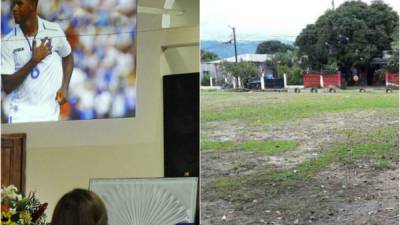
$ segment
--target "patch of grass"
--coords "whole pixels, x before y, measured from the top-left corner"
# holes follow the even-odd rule
[[[249,140],[251,141],[246,141],[238,143],[231,141],[217,141],[205,142],[207,141],[201,143],[201,149],[204,150],[241,150],[246,151],[261,152],[270,154],[274,154],[287,151],[294,150],[298,144],[294,141],[284,140],[270,140],[266,141],[262,140]]]
[[[389,168],[391,162],[398,162],[398,158],[399,154],[398,149],[398,129],[388,128],[362,134],[360,133],[353,133],[350,139],[343,143],[338,143],[315,159],[306,160],[292,169],[280,170],[269,172],[262,172],[255,174],[232,178],[224,178],[211,184],[211,187],[232,190],[240,189],[240,185],[246,185],[250,186],[259,183],[286,183],[298,180],[306,181],[314,177],[323,169],[333,163],[341,163],[345,165],[356,163],[357,161],[362,159],[375,161],[376,163],[372,164],[373,167],[380,169]],[[367,140],[362,137],[371,137],[371,136],[375,137]]]
[[[201,149],[204,150],[232,150],[236,146],[235,142],[231,141],[202,141],[201,144]]]
[[[223,90],[217,89],[202,89],[201,92],[220,92]]]
[[[223,178],[219,179],[214,182],[213,182],[212,186],[218,188],[225,189],[229,189],[230,191],[234,191],[238,189],[242,186],[242,179],[236,179]]]
[[[294,176],[286,177],[287,171],[282,171],[277,173],[275,177],[279,180],[285,178],[307,179],[313,177],[324,168],[331,164],[335,162],[337,163],[350,164],[354,163],[358,160],[362,159],[371,160],[377,160],[386,159],[394,161],[397,161],[398,156],[397,145],[393,142],[397,139],[393,139],[382,142],[358,143],[343,143],[337,144],[328,151],[317,158],[305,161],[297,166],[294,170],[298,171]]]
[[[313,177],[324,168],[334,162],[346,164],[353,164],[356,160],[365,159],[370,159],[393,158],[395,146],[393,144],[385,143],[353,143],[351,144],[345,143],[335,145],[331,150],[323,154],[319,157],[315,159],[308,160],[298,165],[296,168],[298,171],[295,178],[302,179],[307,179]]]
[[[270,124],[284,121],[311,117],[320,113],[327,112],[331,112],[354,111],[376,109],[377,108],[398,110],[399,104],[398,95],[389,95],[382,93],[337,93],[333,95],[329,94],[308,94],[272,93],[244,93],[222,92],[201,92],[201,122],[239,120],[247,124]]]
[[[390,168],[390,161],[385,159],[380,159],[382,160],[379,160],[372,164],[372,167],[378,170],[382,170]]]
[[[289,151],[295,149],[297,145],[296,141],[280,140],[263,141],[259,141],[253,140],[255,141],[246,141],[238,144],[238,148],[241,150],[249,151],[262,152],[271,154]]]
[[[392,127],[390,128],[382,129],[374,131],[368,132],[365,136],[366,139],[371,140],[371,139],[382,142],[387,142],[388,140],[392,140],[398,138],[399,132],[398,127]]]

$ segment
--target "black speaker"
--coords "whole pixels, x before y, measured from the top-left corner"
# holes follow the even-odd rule
[[[199,106],[200,102],[199,97],[199,73],[168,75],[163,77],[164,128],[164,177],[180,177],[185,176],[198,177],[199,175],[199,118]]]

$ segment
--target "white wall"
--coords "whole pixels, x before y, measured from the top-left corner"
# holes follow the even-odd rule
[[[77,187],[88,188],[89,178],[134,177],[163,177],[163,119],[162,96],[162,76],[167,74],[199,72],[199,49],[198,44],[199,40],[198,23],[185,27],[165,29],[161,29],[161,15],[145,15],[139,13],[138,18],[137,99],[137,114],[135,118],[82,121],[65,121],[61,122],[2,125],[2,133],[27,133],[26,172],[26,190],[36,191],[38,196],[49,203],[48,214],[51,218],[52,211],[58,199],[66,192]],[[192,2],[191,10],[198,11],[198,0],[187,0]],[[162,46],[171,46],[163,51]],[[182,17],[178,23],[182,23]]]

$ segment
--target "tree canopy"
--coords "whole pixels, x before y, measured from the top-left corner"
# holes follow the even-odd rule
[[[291,85],[297,85],[301,84],[302,80],[302,75],[304,71],[302,68],[302,62],[301,58],[299,58],[298,50],[297,49],[293,49],[283,53],[277,53],[270,59],[266,61],[267,66],[271,68],[272,68],[273,72],[277,78],[283,78],[283,74],[287,74],[287,83]]]
[[[252,76],[259,76],[260,72],[256,64],[255,64],[251,62],[241,61],[243,62],[234,63],[223,61],[220,65],[220,67],[225,74],[236,77],[240,77],[243,81],[247,79]]]
[[[285,44],[279,41],[275,40],[268,40],[270,41],[266,41],[259,43],[256,50],[256,54],[269,54],[282,53],[293,49],[293,47],[291,45]]]
[[[344,70],[352,68],[363,69],[365,70],[370,68],[374,58],[378,58],[382,57],[384,51],[390,51],[394,55],[398,54],[398,47],[396,52],[393,42],[398,41],[399,23],[399,16],[393,9],[381,1],[376,0],[369,5],[360,1],[350,1],[344,3],[335,10],[329,10],[319,17],[315,24],[310,24],[305,27],[296,39],[295,44],[299,49],[299,53],[306,58],[309,66],[313,69],[319,70],[325,65],[337,64],[340,69]]]
[[[216,60],[220,59],[219,58],[217,54],[206,50],[201,49],[201,61],[204,62],[208,62]]]

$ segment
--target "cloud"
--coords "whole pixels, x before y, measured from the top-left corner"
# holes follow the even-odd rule
[[[262,40],[269,37],[279,36],[294,39],[306,25],[312,23],[327,10],[332,7],[332,0],[304,0],[300,1],[294,0],[248,0],[244,1],[232,0],[200,0],[201,26],[201,36],[202,40],[209,39],[223,40],[228,38],[231,34],[231,30],[228,25],[235,26],[237,31],[238,38],[243,39]],[[399,4],[397,4],[397,0],[385,0],[385,2],[392,6],[396,6],[395,10],[398,11]],[[338,6],[346,0],[335,0],[335,5]]]

